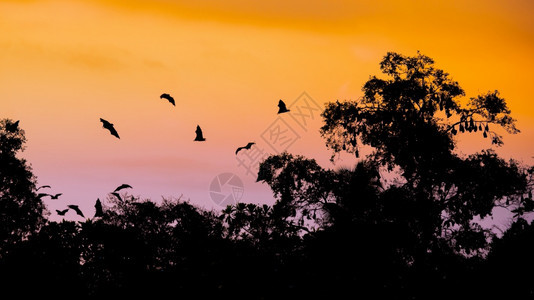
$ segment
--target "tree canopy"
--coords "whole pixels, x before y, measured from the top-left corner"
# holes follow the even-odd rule
[[[532,271],[523,276],[522,266],[534,266],[531,253],[534,237],[533,225],[525,220],[534,209],[532,195],[534,168],[501,157],[490,147],[469,155],[460,155],[457,140],[462,134],[479,134],[495,147],[503,144],[502,132],[514,134],[519,132],[504,99],[495,91],[468,98],[460,86],[445,72],[435,67],[432,59],[419,53],[412,57],[391,52],[379,63],[385,78],[373,76],[363,85],[363,95],[359,100],[328,102],[322,114],[324,124],[320,131],[332,153],[332,162],[340,152],[355,154],[353,167],[330,169],[320,166],[315,160],[286,152],[269,156],[260,163],[257,181],[269,185],[276,200],[273,205],[246,203],[231,205],[220,211],[208,211],[180,199],[165,199],[159,203],[126,194],[101,201],[98,214],[81,222],[68,221],[56,222],[47,219],[48,213],[36,190],[36,178],[24,159],[17,157],[25,142],[24,132],[15,121],[5,119],[0,121],[0,278],[8,290],[16,291],[22,296],[56,295],[53,286],[61,285],[64,291],[87,297],[161,297],[176,293],[208,297],[227,297],[248,299],[311,298],[331,298],[369,295],[373,298],[418,299],[440,299],[499,296],[530,297],[534,294]],[[512,212],[511,226],[500,236],[478,223],[479,218],[492,217],[497,206]],[[360,151],[365,145],[373,150],[365,157]]]

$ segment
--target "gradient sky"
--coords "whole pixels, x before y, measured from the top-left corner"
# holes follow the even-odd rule
[[[465,89],[468,97],[497,89],[507,101],[521,133],[514,136],[505,135],[505,146],[496,150],[501,154],[531,165],[534,154],[534,92],[532,88],[534,64],[534,2],[529,0],[477,1],[454,0],[444,1],[249,1],[241,0],[207,1],[140,0],[122,1],[87,0],[71,1],[49,0],[0,0],[0,118],[18,119],[28,138],[27,149],[22,155],[31,165],[40,185],[52,185],[51,193],[63,193],[59,200],[46,200],[50,211],[77,203],[88,217],[93,216],[96,197],[104,200],[113,189],[123,183],[132,184],[131,194],[158,201],[163,197],[182,197],[202,207],[221,209],[210,197],[210,183],[219,173],[230,172],[242,179],[244,186],[242,202],[274,203],[269,187],[261,184],[236,160],[235,149],[251,141],[257,142],[257,149],[271,154],[282,148],[272,147],[271,129],[289,129],[283,149],[315,159],[326,168],[355,164],[353,156],[342,156],[334,166],[328,161],[330,155],[318,133],[321,123],[319,112],[327,101],[355,99],[361,96],[361,88],[370,75],[379,75],[379,62],[388,50],[414,56],[418,51],[435,59],[436,66],[445,70]],[[288,114],[277,116],[279,98],[296,108],[305,102],[313,109],[305,120]],[[471,134],[460,139],[460,150],[467,154],[492,146],[486,140]],[[115,138],[102,128],[99,117],[115,124],[122,139]],[[193,142],[197,123],[201,126],[207,139],[204,143]],[[176,108],[158,96],[165,92],[176,98]],[[76,220],[73,213],[65,218]]]

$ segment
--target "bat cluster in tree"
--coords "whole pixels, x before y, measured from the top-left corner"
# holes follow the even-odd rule
[[[467,131],[468,132],[475,132],[479,131],[482,132],[484,138],[488,137],[489,130],[489,126],[487,122],[481,121],[475,121],[472,117],[468,119],[466,118],[462,118],[458,125],[458,130],[456,129],[456,125],[452,126],[451,132],[454,136],[455,135],[459,132],[463,133]]]

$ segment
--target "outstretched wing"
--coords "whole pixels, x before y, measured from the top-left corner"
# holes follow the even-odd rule
[[[121,185],[117,187],[114,191],[115,192],[117,192],[121,190],[122,189],[127,188],[131,188],[133,187],[127,184],[121,184]]]
[[[285,103],[280,99],[278,105],[279,109],[278,114],[286,112],[290,112],[289,111],[286,107]]]
[[[115,196],[118,200],[122,202],[123,200],[120,195],[120,194],[116,192],[112,192],[111,194]]]
[[[160,98],[165,99],[167,99],[171,104],[175,106],[175,101],[173,97],[166,93],[165,93],[161,95]]]
[[[82,217],[84,217],[83,212],[79,209],[78,205],[68,205],[69,208],[73,210],[79,215]]]
[[[40,190],[42,188],[51,188],[51,186],[49,185],[45,185],[38,187],[37,190]]]
[[[56,209],[57,214],[60,215],[65,215],[68,210],[69,209],[59,210]]]
[[[203,133],[199,125],[198,124],[196,129],[195,133],[196,131],[196,136],[195,141],[203,141],[206,139],[203,137]]]
[[[112,135],[120,139],[119,135],[115,128],[114,129],[114,125],[106,120],[105,120],[101,118],[100,117],[100,121],[104,124],[103,125],[104,128],[109,130]]]
[[[235,151],[236,156],[238,152],[243,149],[250,149],[252,145],[256,144],[254,142],[250,142],[245,146],[237,148],[236,153]]]

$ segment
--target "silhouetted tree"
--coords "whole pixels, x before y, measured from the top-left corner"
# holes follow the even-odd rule
[[[468,256],[483,257],[488,251],[493,234],[473,221],[477,217],[483,218],[492,215],[493,208],[500,206],[519,209],[521,213],[534,210],[524,198],[530,191],[529,171],[514,160],[505,161],[492,150],[485,150],[465,157],[457,153],[455,136],[477,132],[497,146],[502,144],[502,136],[492,127],[501,127],[509,133],[519,132],[506,104],[497,91],[471,98],[463,105],[464,90],[443,71],[434,67],[433,60],[423,55],[408,57],[395,53],[388,53],[381,62],[381,69],[389,78],[381,79],[373,76],[363,86],[364,97],[356,101],[336,102],[328,103],[323,113],[324,126],[320,129],[327,146],[333,150],[331,161],[342,151],[353,153],[358,159],[362,145],[370,146],[373,152],[357,163],[355,169],[327,170],[319,166],[315,161],[286,153],[270,156],[259,165],[258,180],[269,184],[277,200],[274,206],[282,206],[288,213],[288,219],[297,218],[297,224],[302,226],[309,217],[319,229],[306,236],[310,257],[324,267],[320,273],[339,274],[335,281],[353,284],[396,295],[413,295],[422,281],[428,289],[420,289],[417,295],[430,298],[432,288],[444,288],[442,278],[455,272],[446,266],[462,266]],[[384,179],[396,178],[393,185]]]
[[[534,225],[523,218],[518,218],[502,236],[494,241],[493,246],[488,256],[488,262],[481,270],[480,274],[487,282],[491,282],[498,278],[499,283],[485,294],[489,297],[496,297],[520,299],[530,299],[534,297],[534,285],[531,284],[534,280],[534,273],[531,271],[534,267],[534,258],[532,254],[534,251]]]
[[[37,197],[35,184],[36,180],[29,165],[26,160],[17,156],[17,154],[23,151],[26,139],[24,130],[19,127],[18,122],[14,122],[9,119],[2,119],[0,122],[0,258],[7,252],[10,245],[13,245],[27,238],[38,230],[45,223],[47,211],[41,199]]]

